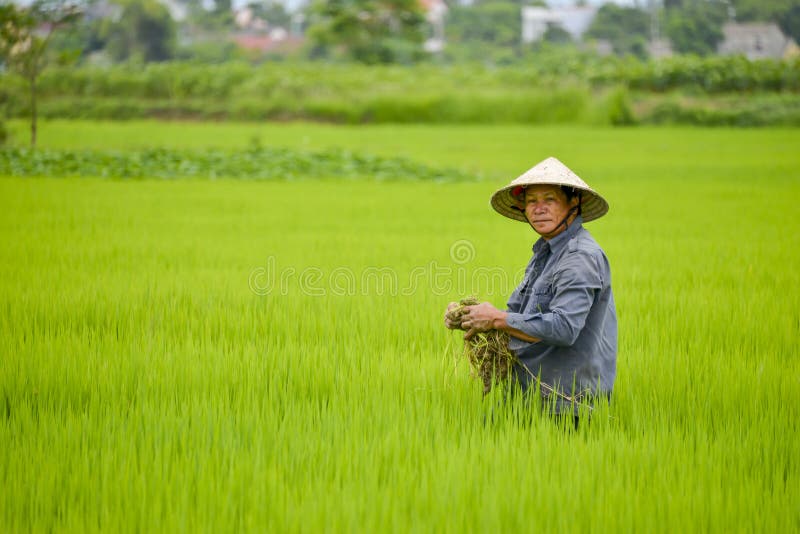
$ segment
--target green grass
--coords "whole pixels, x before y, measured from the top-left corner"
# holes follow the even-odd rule
[[[800,129],[758,129],[754,130],[647,127],[627,128],[553,126],[545,127],[513,126],[449,126],[405,125],[343,126],[295,123],[277,124],[273,123],[255,124],[134,121],[124,123],[81,121],[43,121],[40,134],[40,147],[59,149],[137,149],[158,147],[182,149],[247,149],[256,141],[264,145],[314,151],[335,148],[346,148],[386,157],[402,157],[439,167],[456,167],[491,178],[498,185],[519,174],[545,155],[556,155],[578,170],[591,170],[593,176],[618,176],[624,163],[626,176],[645,180],[657,172],[659,176],[691,176],[699,164],[713,166],[720,174],[757,172],[764,161],[796,178],[799,158],[796,148],[800,140]],[[24,147],[28,141],[27,123],[16,120],[8,123],[14,144]]]
[[[341,128],[309,125],[103,124],[46,122],[41,139],[47,148],[244,147],[255,134],[267,145],[310,149],[347,148],[480,172],[483,182],[453,184],[315,180],[291,182],[220,180],[0,179],[0,530],[6,531],[353,531],[573,530],[578,531],[792,531],[800,527],[799,397],[800,223],[795,219],[800,192],[799,132],[661,129],[479,128]],[[471,283],[480,267],[496,268],[510,280],[529,259],[532,231],[492,213],[487,200],[494,189],[551,153],[562,158],[610,200],[609,216],[587,225],[611,258],[620,325],[618,374],[613,403],[577,434],[535,417],[523,425],[513,402],[488,425],[480,384],[450,358],[461,342],[441,325],[446,302],[474,290],[501,306],[512,288]],[[250,287],[268,267],[288,281],[259,296]],[[399,281],[397,295],[362,276],[378,268]],[[451,246],[468,239],[475,256],[462,265],[451,259]],[[348,272],[357,281],[352,292],[336,292]],[[449,270],[436,282],[431,266]]]

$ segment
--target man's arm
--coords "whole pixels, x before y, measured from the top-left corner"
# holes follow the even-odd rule
[[[467,331],[464,338],[468,340],[476,333],[493,329],[505,331],[512,336],[527,342],[534,343],[541,341],[541,339],[531,336],[520,330],[509,326],[506,319],[508,315],[506,311],[499,310],[489,303],[485,302],[480,304],[466,307],[467,312],[462,318],[461,327]]]
[[[524,337],[518,336],[513,332],[518,332],[530,338],[553,345],[568,346],[573,344],[582,330],[591,309],[596,291],[602,287],[602,277],[595,261],[590,255],[577,253],[568,255],[560,269],[558,286],[550,303],[550,311],[529,314],[502,312],[487,302],[469,308],[462,320],[462,325],[469,328],[467,339],[477,332],[498,328],[527,341]]]
[[[530,314],[520,313],[510,313],[505,321],[514,327],[540,338],[549,345],[570,346],[575,343],[583,329],[592,308],[597,291],[602,289],[605,278],[601,264],[603,259],[589,253],[579,251],[572,253],[568,253],[559,264],[554,280],[554,291],[548,310]]]

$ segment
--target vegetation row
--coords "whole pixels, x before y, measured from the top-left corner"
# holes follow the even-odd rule
[[[0,175],[23,176],[108,177],[123,178],[161,178],[165,179],[189,177],[213,178],[218,177],[281,180],[297,180],[311,177],[355,179],[367,177],[379,181],[402,180],[421,180],[437,182],[468,181],[475,177],[454,169],[431,167],[402,158],[386,158],[344,150],[330,150],[322,152],[308,152],[279,148],[268,148],[255,145],[249,149],[237,151],[229,150],[205,150],[201,151],[158,149],[148,149],[140,151],[73,151],[14,149],[0,150]]]
[[[631,58],[603,58],[579,54],[550,54],[525,67],[491,67],[478,65],[436,66],[365,66],[311,63],[272,63],[253,66],[246,63],[227,63],[213,66],[188,63],[130,64],[106,68],[91,67],[52,69],[43,73],[37,88],[37,115],[46,118],[105,119],[160,118],[234,120],[309,120],[342,123],[596,123],[602,124],[667,123],[752,126],[800,124],[800,62],[752,61],[738,57],[679,57],[659,62],[644,62]],[[29,87],[23,79],[5,73],[0,91],[8,117],[26,117],[32,111]]]
[[[351,64],[299,63],[266,63],[255,67],[242,61],[213,65],[181,62],[141,64],[132,63],[109,67],[53,68],[42,73],[37,90],[41,96],[114,97],[161,99],[191,98],[268,97],[286,94],[348,96],[355,92],[371,94],[414,93],[435,93],[453,90],[527,90],[538,87],[560,87],[567,83],[580,83],[596,88],[621,85],[633,90],[660,92],[678,89],[707,93],[722,93],[746,91],[800,92],[800,61],[749,60],[740,56],[703,58],[692,56],[679,56],[658,61],[641,61],[634,58],[600,57],[589,54],[552,54],[536,55],[529,64],[497,67],[477,64],[398,66],[363,66]],[[5,73],[2,77],[8,92],[14,94],[25,88],[20,78]]]

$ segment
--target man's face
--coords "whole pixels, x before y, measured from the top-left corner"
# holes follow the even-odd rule
[[[553,185],[534,185],[526,188],[524,198],[524,209],[526,217],[536,232],[546,239],[554,237],[563,231],[565,227],[559,223],[568,215],[570,209],[579,202],[576,196],[570,202],[560,187]]]

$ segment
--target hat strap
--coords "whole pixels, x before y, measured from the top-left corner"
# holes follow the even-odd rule
[[[556,228],[563,226],[565,227],[565,231],[569,226],[567,220],[574,214],[581,215],[582,209],[582,193],[578,191],[577,196],[578,200],[578,204],[570,209],[566,215],[559,224]]]
[[[580,205],[572,207],[556,228],[564,226],[565,230],[569,227],[567,220],[574,214],[580,215]]]

